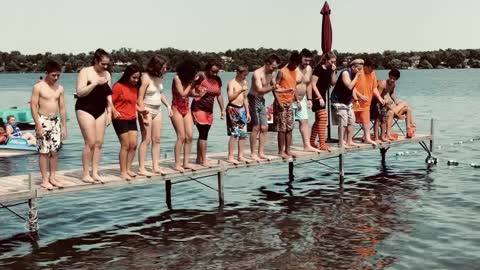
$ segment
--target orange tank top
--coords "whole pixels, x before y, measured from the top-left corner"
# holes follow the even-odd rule
[[[281,69],[282,74],[282,78],[279,83],[280,87],[286,89],[296,89],[296,76],[297,74],[296,69],[292,70],[288,69],[286,65],[285,67]],[[279,93],[276,94],[278,102],[286,104],[289,104],[293,102],[295,98],[295,93],[296,92],[292,91],[291,92]]]
[[[377,80],[375,72],[371,72],[373,73],[367,74],[363,73],[358,79],[357,83],[356,83],[355,87],[360,94],[367,97],[368,101],[364,102],[362,101],[358,102],[360,103],[354,104],[354,110],[357,111],[370,111],[371,99],[372,101],[373,95],[373,90],[378,87],[377,84]]]

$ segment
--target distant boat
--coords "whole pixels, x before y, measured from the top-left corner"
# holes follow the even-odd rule
[[[21,129],[33,129],[35,125],[34,120],[32,116],[30,107],[16,108],[18,107],[13,107],[5,109],[0,109],[0,118],[3,123],[7,123],[7,116],[12,115],[16,118],[16,122]]]
[[[6,144],[0,145],[0,157],[8,157],[24,155],[36,154],[37,150],[35,145],[29,145],[27,140],[23,138],[17,137],[13,138],[9,138]]]

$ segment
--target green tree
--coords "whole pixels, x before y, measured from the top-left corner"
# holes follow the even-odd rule
[[[418,68],[423,69],[433,69],[433,66],[428,60],[424,59],[422,60],[421,60],[419,65]]]

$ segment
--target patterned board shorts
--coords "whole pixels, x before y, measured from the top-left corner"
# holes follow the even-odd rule
[[[275,100],[274,105],[274,120],[276,127],[277,132],[290,132],[293,130],[293,126],[294,120],[292,104],[281,104]]]
[[[227,115],[226,119],[227,127],[227,136],[233,136],[237,138],[244,138],[248,137],[248,133],[246,132],[247,116],[246,112],[245,107],[232,104],[228,104],[226,109]]]
[[[42,154],[55,153],[59,152],[61,148],[61,131],[59,117],[57,116],[39,116],[39,120],[43,128],[43,138],[37,138],[37,151]]]

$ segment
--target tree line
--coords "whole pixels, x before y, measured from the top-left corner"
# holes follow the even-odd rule
[[[224,71],[233,71],[238,64],[247,64],[252,70],[263,65],[263,61],[269,54],[276,54],[281,60],[282,64],[287,62],[290,50],[282,49],[259,48],[259,49],[248,48],[229,50],[222,52],[205,52],[181,50],[173,48],[164,48],[156,50],[139,51],[128,48],[122,48],[111,51],[112,61],[112,72],[121,72],[127,64],[136,64],[144,67],[150,58],[157,53],[169,58],[169,70],[173,71],[180,62],[186,59],[193,59],[203,64],[213,58],[222,62]],[[345,66],[351,60],[356,58],[371,59],[381,69],[388,69],[395,68],[400,69],[415,68],[422,69],[445,68],[480,68],[480,49],[467,49],[461,50],[451,49],[441,50],[434,51],[414,52],[400,52],[389,50],[382,53],[351,53],[334,51],[337,56],[337,63],[339,67]],[[60,63],[66,73],[77,72],[83,67],[90,65],[93,52],[74,54],[53,54],[49,52],[25,55],[18,51],[0,52],[0,72],[43,72],[44,64],[49,60],[54,60]],[[314,63],[318,62],[320,56],[314,57]],[[319,54],[317,50],[312,50],[315,55]]]

